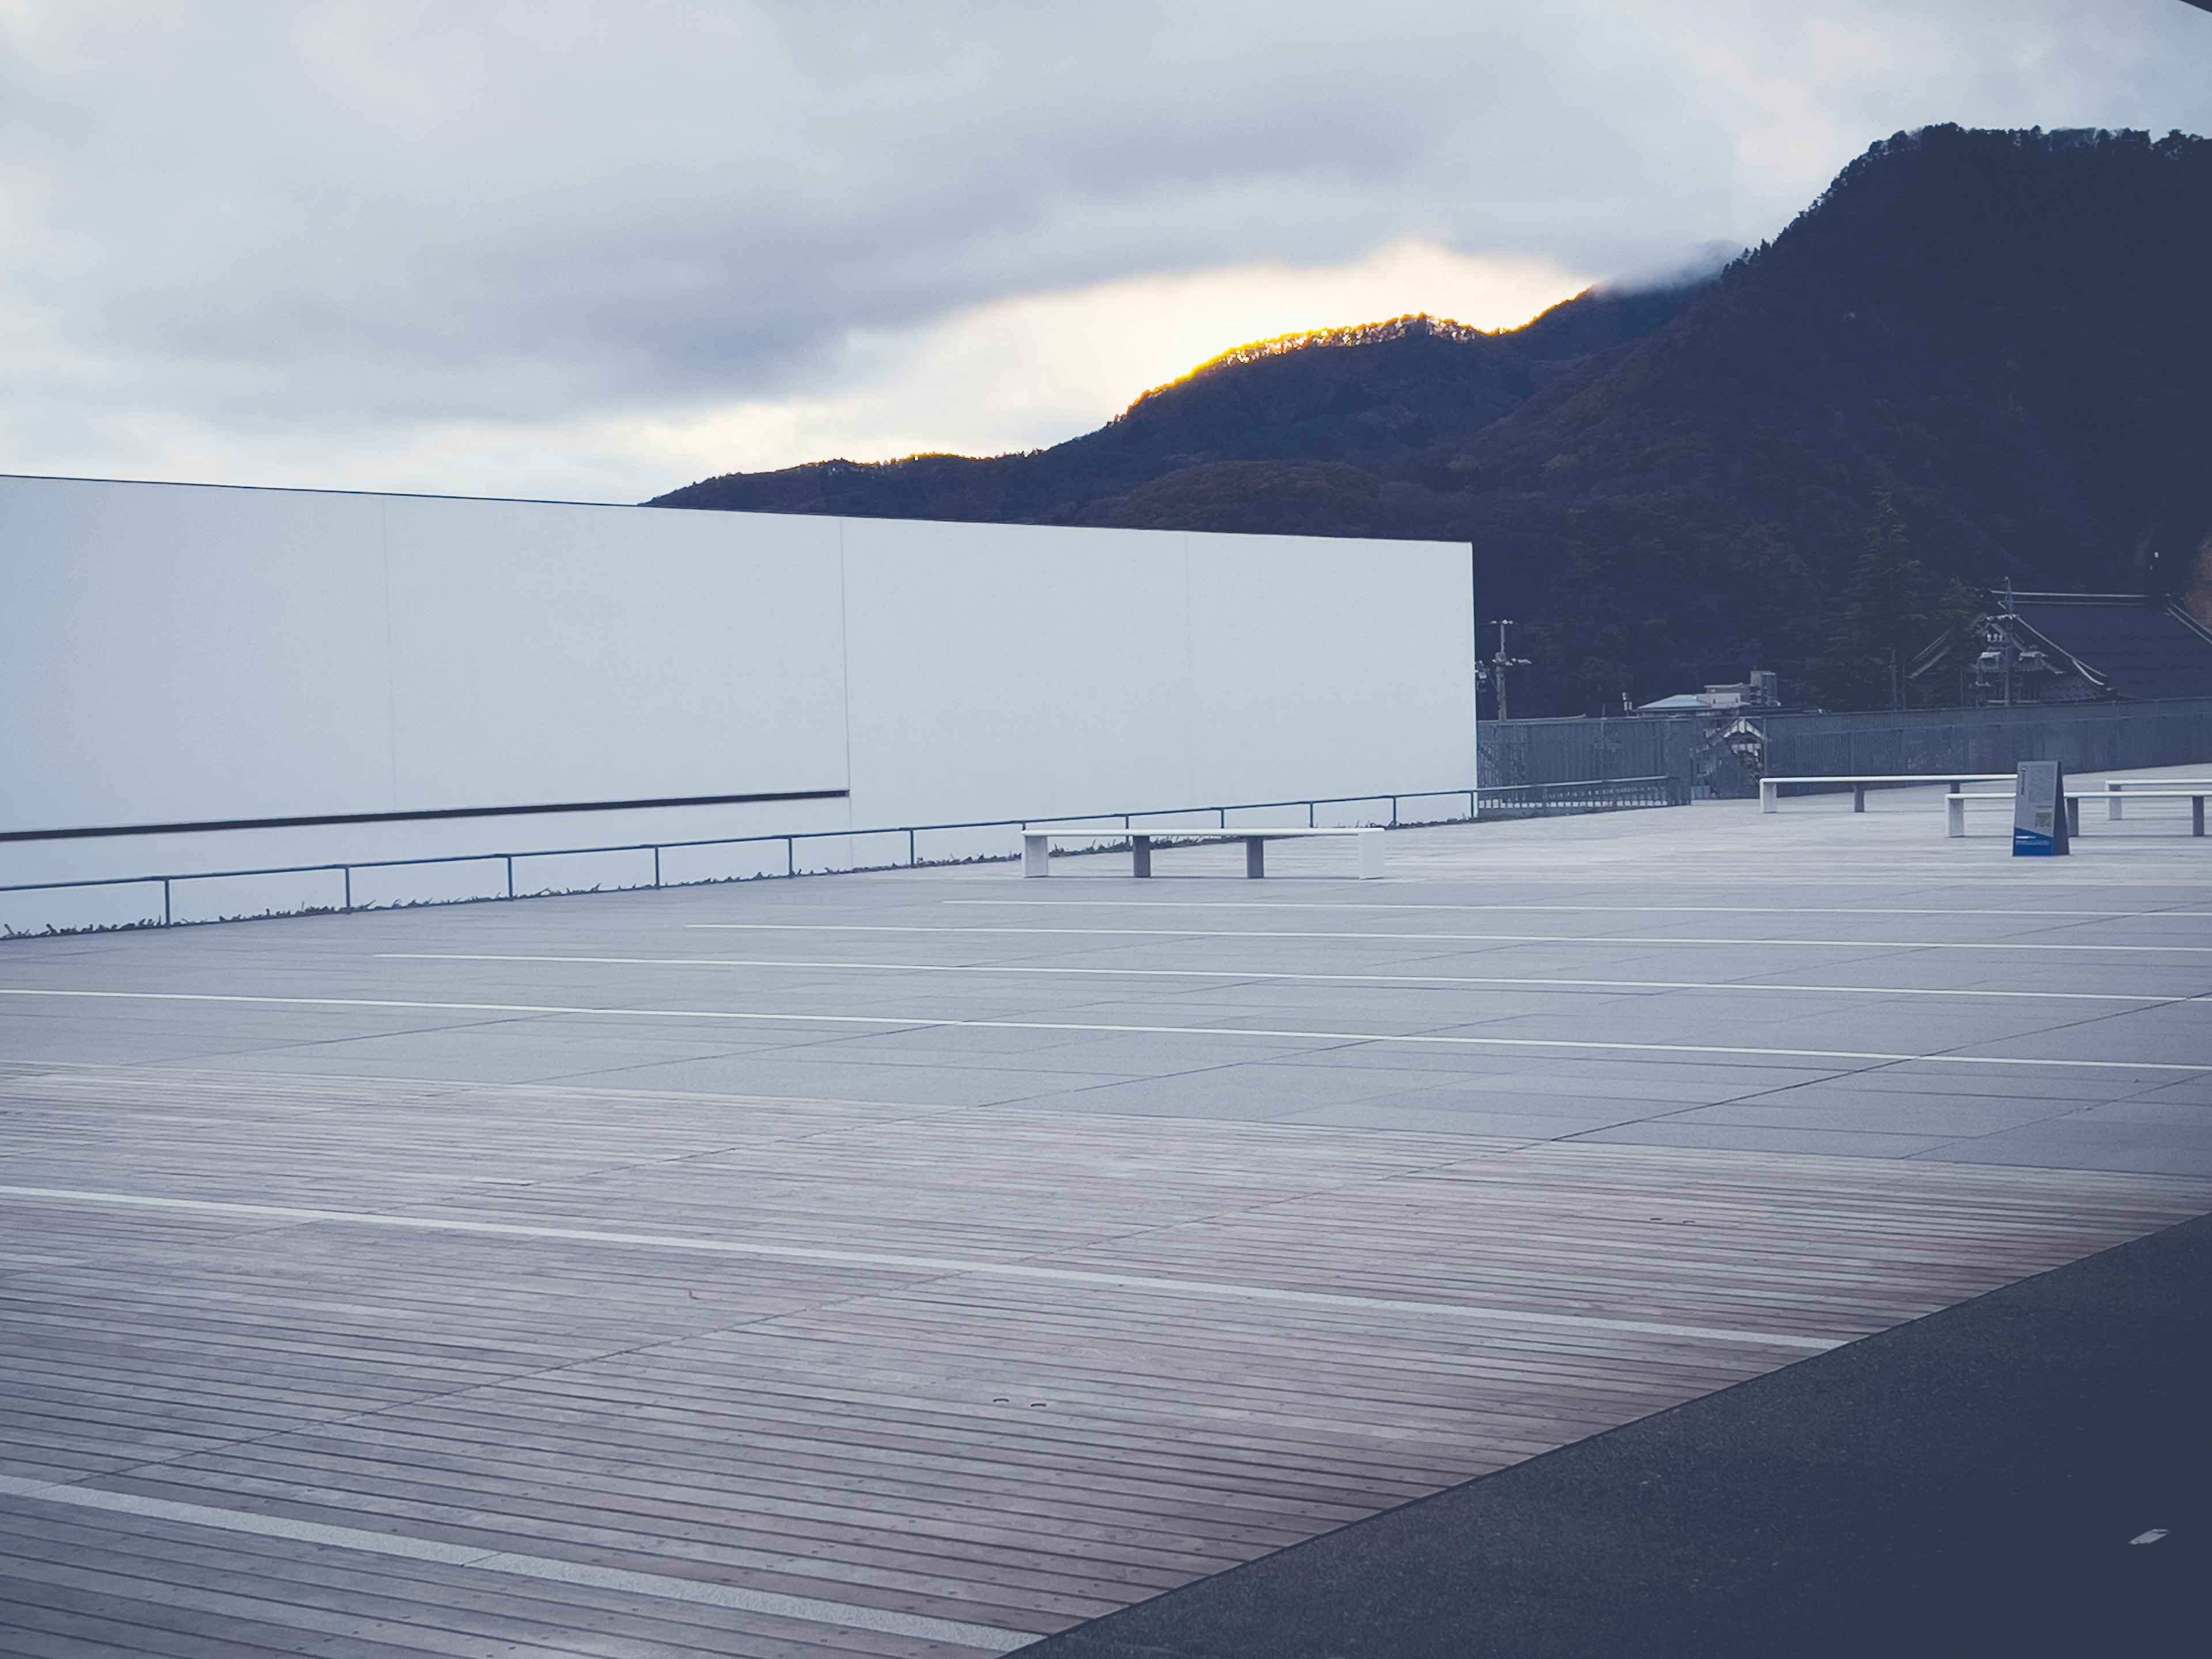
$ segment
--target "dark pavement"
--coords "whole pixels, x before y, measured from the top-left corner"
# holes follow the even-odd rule
[[[2208,1216],[1580,1443],[1125,1610],[1023,1650],[1042,1659],[1811,1659],[1817,1656],[2203,1656],[2212,1650],[2212,1219]]]

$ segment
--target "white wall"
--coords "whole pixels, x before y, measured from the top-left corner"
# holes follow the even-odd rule
[[[1467,549],[1449,544],[963,525],[0,477],[0,832],[839,790],[848,800],[0,842],[0,884],[214,869],[1469,788],[1474,777],[1472,611]],[[27,927],[21,899],[0,904],[0,926]]]
[[[844,521],[854,814],[866,823],[1049,816],[1469,787],[1473,764],[1472,618],[1467,549],[1446,544],[855,520]]]
[[[678,522],[661,527],[640,509],[441,500],[387,506],[397,801],[403,806],[643,799],[845,787],[836,526],[793,517],[755,517],[743,536],[698,513],[669,513]]]
[[[741,537],[702,514],[532,503],[0,478],[0,526],[12,641],[0,665],[0,694],[12,714],[0,737],[0,830],[394,811],[844,787],[837,529],[833,521],[756,516]]]

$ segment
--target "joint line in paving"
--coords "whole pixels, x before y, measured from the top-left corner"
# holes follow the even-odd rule
[[[919,925],[761,923],[685,923],[694,930],[921,933],[1109,937],[1334,939],[1391,942],[1694,946],[1736,949],[1775,947],[1888,950],[2027,951],[2201,955],[2212,956],[2212,945],[2120,945],[2046,942],[1800,939],[1720,939],[1655,936],[1551,935],[1163,928],[942,927]]]
[[[1723,905],[1522,905],[1414,902],[1183,900],[971,898],[939,901],[947,906],[1014,908],[1134,908],[1438,912],[1443,913],[1857,915],[2142,920],[2158,918],[2212,918],[2212,912],[2158,910],[2019,910],[1985,908],[1838,907],[1759,907]]]
[[[1264,970],[1148,969],[1073,965],[970,964],[772,959],[611,957],[513,953],[379,952],[377,960],[503,962],[584,965],[638,965],[853,971],[864,970],[1012,975],[1022,975],[1346,983],[1729,992],[1783,992],[1887,997],[1901,996],[2015,999],[2160,1005],[2212,1000],[2212,993],[2179,995],[2008,990],[1783,984],[1747,981],[1660,981],[1509,976],[1288,972]]]
[[[931,1018],[561,1005],[517,1005],[387,999],[271,996],[240,994],[179,993],[0,987],[0,996],[441,1012],[526,1016],[718,1020],[767,1024],[842,1025],[918,1032],[953,1030],[992,1030],[1087,1034],[1216,1037],[1349,1044],[1394,1044],[1602,1053],[1698,1055],[1843,1063],[1844,1069],[1911,1063],[2203,1074],[2212,1072],[2212,1061],[2188,1063],[2003,1056],[1964,1054],[1811,1050],[1735,1045],[1639,1043],[1436,1033],[1391,1033],[1032,1020],[945,1019]]]
[[[302,1223],[332,1223],[678,1250],[934,1274],[972,1275],[1227,1299],[1461,1318],[1486,1322],[1644,1334],[1825,1352],[1843,1345],[1836,1339],[1418,1300],[1364,1297],[1043,1266],[761,1243],[757,1242],[386,1214],[380,1212],[19,1186],[0,1186],[0,1197],[257,1217]]]

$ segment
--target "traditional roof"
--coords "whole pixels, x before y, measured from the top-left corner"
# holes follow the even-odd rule
[[[2114,700],[2141,701],[2212,696],[2212,634],[2178,602],[2134,594],[1991,593],[1989,611],[1933,641],[1912,664],[1908,677],[1917,681],[1954,665],[1972,669],[1979,653],[2009,638],[2019,651],[2034,653],[2034,665],[2020,690],[2020,700],[2051,703]]]
[[[2056,647],[2124,700],[2212,697],[2212,634],[2175,601],[2154,602],[2136,595],[2014,594],[2014,612],[2025,626]]]

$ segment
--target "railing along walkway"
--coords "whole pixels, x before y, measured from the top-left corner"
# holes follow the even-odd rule
[[[1139,821],[1215,816],[1217,833],[1233,835],[1240,829],[1265,830],[1271,825],[1231,825],[1230,814],[1305,809],[1309,828],[1317,827],[1317,807],[1389,801],[1389,828],[1402,827],[1401,804],[1421,801],[1466,801],[1467,815],[1410,820],[1420,823],[1471,823],[1478,814],[1478,799],[1492,792],[1478,789],[1322,798],[1126,812],[777,833],[742,836],[504,851],[398,859],[348,860],[222,870],[185,872],[0,885],[0,894],[158,885],[161,891],[161,926],[175,926],[174,888],[186,883],[326,873],[340,878],[339,912],[378,907],[355,904],[354,878],[356,872],[479,864],[503,866],[503,890],[477,896],[508,899],[538,896],[515,887],[516,861],[623,854],[650,854],[653,860],[651,880],[634,884],[655,889],[758,877],[711,876],[665,882],[661,860],[665,853],[713,848],[783,844],[787,878],[803,873],[795,853],[799,842],[906,837],[904,861],[844,866],[848,869],[919,867],[923,862],[967,862],[975,855],[925,861],[919,857],[920,836],[996,828],[1016,831],[1042,824],[1095,827],[1101,838],[1127,835]]]
[[[1635,778],[1585,780],[1481,787],[1479,790],[1482,811],[1500,814],[1548,815],[1554,811],[1589,811],[1673,805],[1674,778],[1664,774]]]

